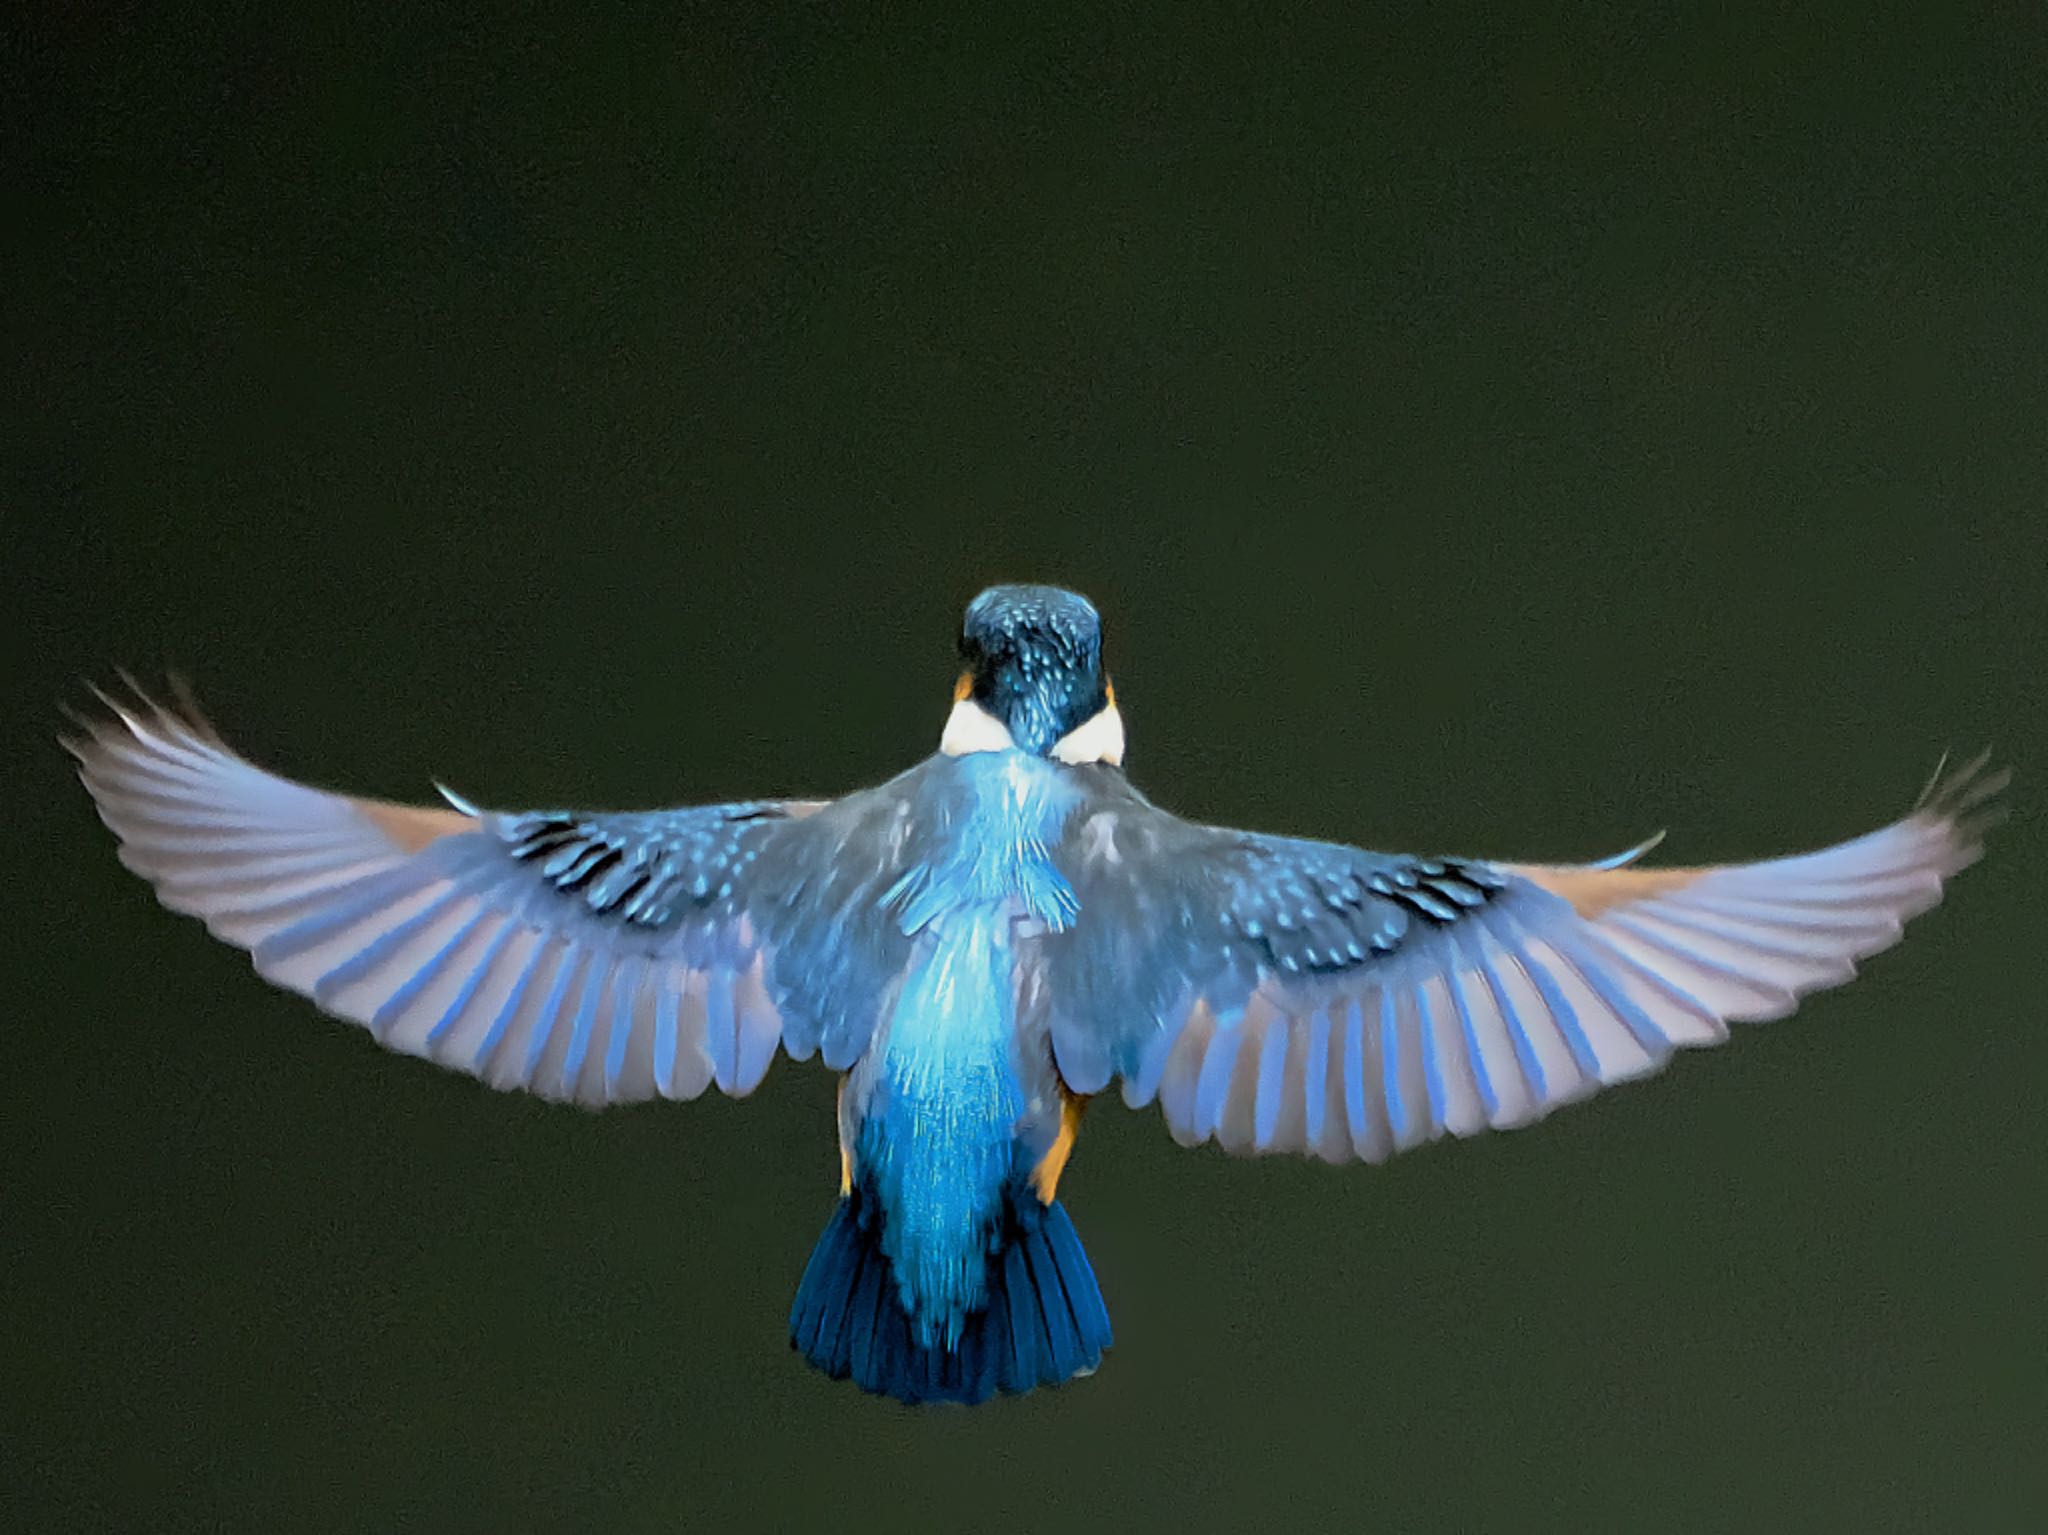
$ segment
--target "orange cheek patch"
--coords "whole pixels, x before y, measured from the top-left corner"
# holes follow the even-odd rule
[[[971,673],[963,671],[957,679],[953,696],[956,703],[966,701],[972,693],[973,682]]]

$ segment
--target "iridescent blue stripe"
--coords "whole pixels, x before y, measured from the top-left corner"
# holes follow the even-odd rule
[[[1307,1146],[1312,1150],[1322,1142],[1327,1114],[1329,1054],[1331,1023],[1326,1009],[1317,1009],[1309,1018],[1303,1090],[1304,1102],[1304,1133]]]
[[[392,1022],[416,1000],[439,974],[449,959],[477,930],[489,914],[480,906],[456,931],[442,948],[430,958],[375,1011],[370,1021],[371,1033],[380,1040],[384,1039]]]
[[[1353,998],[1347,1001],[1341,1056],[1343,1085],[1348,1134],[1355,1152],[1364,1156],[1370,1139],[1365,1081],[1366,1047],[1363,1009],[1359,999]]]
[[[544,1053],[560,1020],[560,1012],[569,987],[578,970],[586,961],[585,952],[579,948],[567,948],[557,966],[549,994],[536,1017],[519,1080],[522,1086],[530,1085]]]
[[[1501,1100],[1493,1082],[1478,1035],[1476,1023],[1457,964],[1453,963],[1446,971],[1446,977],[1474,1079],[1489,1121],[1498,1118]]]
[[[313,983],[312,997],[325,1005],[333,992],[363,977],[387,960],[408,940],[445,911],[456,899],[458,893],[452,887],[443,891],[418,912],[398,923],[322,973]]]
[[[1285,1061],[1290,1029],[1289,1021],[1284,1018],[1274,1018],[1269,1022],[1261,1044],[1255,1113],[1254,1144],[1261,1150],[1273,1145],[1283,1098]]]
[[[1418,1129],[1403,1084],[1403,1043],[1400,1036],[1397,997],[1391,989],[1381,989],[1379,1006],[1379,1037],[1382,1060],[1383,1093],[1393,1134],[1400,1145],[1412,1144],[1418,1137]]]
[[[517,924],[506,920],[499,927],[478,962],[427,1036],[426,1043],[430,1051],[440,1044],[472,1001],[490,973],[497,959],[515,932]]]
[[[678,1018],[678,979],[672,975],[656,979],[656,1023],[654,1049],[654,1069],[657,1088],[663,1097],[673,1098],[677,1050]]]
[[[1434,1022],[1434,1011],[1425,987],[1417,986],[1411,991],[1414,998],[1424,1064],[1425,1076],[1433,1124],[1441,1128],[1448,1123],[1447,1090],[1442,1070],[1441,1049]]]
[[[646,962],[636,957],[630,957],[620,962],[614,973],[613,1027],[606,1054],[604,1074],[606,1098],[615,1098],[618,1094],[638,1005],[638,989],[646,974]]]
[[[1220,1021],[1207,1045],[1196,1084],[1192,1130],[1198,1141],[1215,1133],[1225,1109],[1243,1034],[1240,1009]]]
[[[732,968],[723,957],[713,962],[708,972],[706,1038],[716,1081],[722,1092],[733,1093],[739,1079],[738,1068],[739,1048]]]
[[[1534,956],[1523,951],[1520,961],[1552,1019],[1558,1026],[1571,1054],[1585,1076],[1596,1083],[1605,1080],[1597,1055],[1581,1024],[1576,1010],[1546,966]]]
[[[402,867],[374,872],[349,882],[327,894],[332,903],[263,939],[252,952],[259,966],[290,955],[339,932],[377,910],[419,883],[419,872]]]
[[[543,936],[535,945],[512,988],[501,1006],[486,1035],[473,1054],[470,1070],[477,1075],[482,1075],[501,1044],[526,991],[541,964],[556,954],[555,946]]]
[[[566,1096],[574,1096],[587,1054],[608,978],[601,956],[593,955],[586,971],[583,988],[572,1034],[560,1073],[561,1089]]]

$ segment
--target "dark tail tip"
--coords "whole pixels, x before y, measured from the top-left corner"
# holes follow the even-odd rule
[[[908,1402],[981,1402],[998,1392],[1016,1394],[1092,1372],[1113,1340],[1109,1320],[1096,1279],[1069,1217],[1059,1204],[1043,1205],[1026,1189],[1011,1199],[1001,1242],[990,1258],[986,1306],[969,1315],[955,1348],[921,1345],[880,1242],[880,1211],[859,1193],[840,1200],[806,1267],[791,1313],[791,1344],[814,1366],[835,1379],[851,1378],[862,1390]]]

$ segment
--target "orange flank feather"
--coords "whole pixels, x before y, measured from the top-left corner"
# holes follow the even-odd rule
[[[853,1164],[850,1141],[847,1129],[845,1094],[847,1078],[843,1074],[839,1081],[835,1102],[835,1116],[839,1129],[840,1191],[842,1197],[850,1197],[853,1181]]]
[[[1063,1093],[1061,1124],[1055,1140],[1032,1174],[1033,1187],[1041,1202],[1049,1205],[1054,1201],[1058,1183],[1071,1156],[1077,1139],[1080,1122],[1088,1100],[1084,1097]]]

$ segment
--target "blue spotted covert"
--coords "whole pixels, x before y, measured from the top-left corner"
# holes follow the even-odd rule
[[[1181,1143],[1374,1162],[1441,1136],[1525,1124],[1604,1085],[1657,1071],[1677,1049],[1722,1042],[1729,1021],[1782,1017],[1804,992],[1844,981],[1973,858],[2003,778],[1978,762],[1938,782],[1895,824],[1820,852],[1745,865],[1646,869],[1634,854],[1578,867],[1419,857],[1194,825],[1154,806],[1125,780],[1123,723],[1102,665],[1100,619],[1082,597],[1047,586],[989,589],[966,609],[956,698],[937,753],[886,784],[827,802],[768,800],[649,812],[483,811],[446,792],[448,808],[418,808],[328,793],[270,775],[231,752],[193,708],[111,698],[68,744],[128,867],[153,883],[162,901],[252,954],[259,974],[366,1028],[380,1044],[509,1087],[591,1106],[757,1088],[778,1049],[839,1072],[840,1195],[795,1296],[792,1343],[819,1370],[905,1402],[976,1401],[1090,1373],[1112,1339],[1102,1295],[1057,1192],[1086,1103],[1116,1080],[1133,1107],[1156,1100]]]

